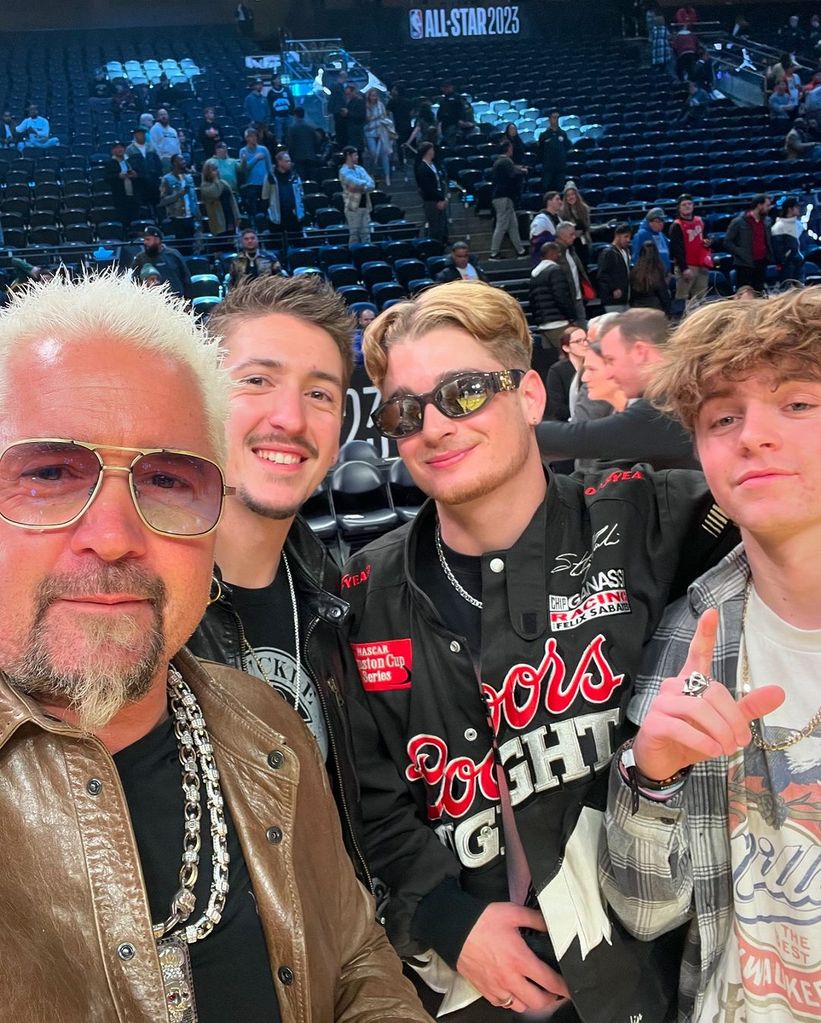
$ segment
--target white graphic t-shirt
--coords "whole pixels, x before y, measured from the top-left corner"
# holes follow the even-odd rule
[[[821,1020],[821,727],[784,751],[764,752],[752,744],[729,759],[728,786],[734,916],[733,931],[719,966],[705,992],[696,1020],[700,1023],[803,1023]],[[812,720],[821,702],[821,632],[796,629],[779,618],[751,591],[744,634],[752,687],[779,684],[787,691],[785,703],[763,721],[763,735],[768,742],[780,742]],[[742,686],[740,656],[738,687]]]

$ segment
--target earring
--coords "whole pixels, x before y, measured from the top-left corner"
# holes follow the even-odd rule
[[[212,576],[211,586],[209,593],[208,606],[209,606],[218,601],[222,595],[222,587],[220,581],[216,576]],[[212,597],[211,593],[213,590],[215,584],[216,586],[216,592]]]

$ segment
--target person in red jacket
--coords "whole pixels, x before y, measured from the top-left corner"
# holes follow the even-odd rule
[[[708,271],[712,268],[711,241],[705,234],[705,226],[702,218],[694,215],[694,200],[690,194],[682,194],[677,201],[677,216],[670,229],[669,245],[676,283],[676,300],[680,302],[688,299],[702,297],[707,290],[709,282]]]

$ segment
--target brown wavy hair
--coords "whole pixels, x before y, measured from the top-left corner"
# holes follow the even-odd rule
[[[778,380],[797,378],[821,380],[821,287],[794,289],[765,301],[735,301],[731,299],[702,306],[686,318],[674,333],[664,349],[664,354],[646,394],[662,409],[678,418],[692,432],[701,407],[717,383],[743,379],[756,372],[772,372]]]

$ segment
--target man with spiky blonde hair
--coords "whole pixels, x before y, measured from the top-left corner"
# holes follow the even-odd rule
[[[375,919],[372,898],[354,878],[314,741],[285,703],[239,671],[198,661],[183,645],[205,610],[211,581],[215,531],[231,488],[222,481],[229,379],[218,365],[218,348],[166,289],[142,287],[109,273],[72,283],[60,277],[18,293],[0,315],[0,800],[3,866],[0,882],[0,1002],[3,1018],[24,1023],[122,1020],[189,1023],[391,1020],[423,1023],[426,1019]]]

